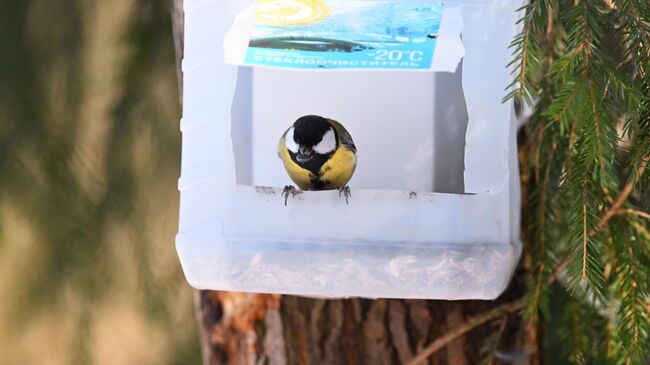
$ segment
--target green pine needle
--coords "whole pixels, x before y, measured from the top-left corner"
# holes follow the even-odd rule
[[[591,1],[583,0],[532,0],[522,8],[521,33],[512,41],[513,59],[510,65],[514,78],[506,97],[535,106],[535,112],[526,125],[530,157],[523,169],[530,175],[527,206],[530,216],[526,234],[532,248],[533,264],[529,274],[527,302],[524,312],[530,320],[553,320],[555,315],[549,309],[553,299],[548,284],[558,279],[571,298],[564,304],[565,316],[553,330],[566,338],[566,358],[573,363],[650,364],[650,156],[650,2],[646,0]],[[566,270],[556,271],[560,261]]]

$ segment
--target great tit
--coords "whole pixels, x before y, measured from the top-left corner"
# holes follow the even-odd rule
[[[347,203],[351,194],[347,184],[355,170],[357,162],[356,147],[349,132],[337,121],[312,114],[298,118],[284,133],[280,139],[278,149],[278,154],[289,176],[301,190],[328,190],[339,189],[339,195],[344,194]],[[286,205],[289,194],[294,196],[298,193],[293,186],[288,185],[284,187],[283,195]]]

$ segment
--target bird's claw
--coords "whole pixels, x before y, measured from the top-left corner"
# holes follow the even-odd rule
[[[338,189],[340,198],[342,194],[345,198],[346,202],[349,206],[349,198],[351,198],[351,192],[349,186],[344,186]]]
[[[282,193],[281,196],[284,197],[284,205],[287,206],[287,202],[290,194],[293,198],[294,197],[299,193],[297,189],[294,186],[290,185],[286,185],[284,188]]]

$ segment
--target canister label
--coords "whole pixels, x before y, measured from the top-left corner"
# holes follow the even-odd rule
[[[444,4],[439,2],[344,0],[260,0],[258,5],[244,64],[304,69],[430,69],[438,38]]]

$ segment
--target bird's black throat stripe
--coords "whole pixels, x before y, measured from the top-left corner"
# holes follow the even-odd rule
[[[314,175],[318,175],[320,170],[325,163],[329,160],[332,154],[323,155],[319,154],[315,154],[310,160],[303,162],[299,162],[296,157],[297,157],[297,153],[289,151],[290,156],[293,162],[294,162],[301,167],[309,171]]]
[[[313,177],[311,180],[314,190],[322,190],[329,183],[326,181],[320,180],[320,174],[322,166],[330,159],[333,153],[327,154],[328,155],[315,154],[313,158],[308,161],[304,162],[298,162],[296,158],[296,153],[289,151],[290,156],[293,162],[312,173]]]
[[[325,186],[330,182],[321,180],[317,177],[311,180],[312,184],[312,190],[324,190]]]

